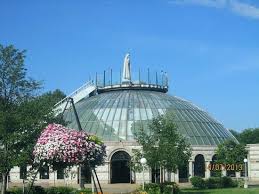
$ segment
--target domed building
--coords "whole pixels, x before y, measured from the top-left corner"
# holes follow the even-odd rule
[[[221,124],[204,111],[190,102],[181,98],[174,96],[168,95],[168,84],[166,72],[159,76],[156,72],[152,83],[148,70],[148,79],[144,81],[140,79],[136,80],[131,80],[131,73],[129,55],[125,56],[122,79],[116,83],[112,83],[112,70],[106,72],[100,77],[96,76],[95,82],[87,83],[94,86],[88,93],[86,97],[76,100],[75,105],[82,128],[86,132],[97,135],[104,141],[107,146],[107,158],[105,166],[98,167],[97,171],[100,181],[104,183],[126,183],[139,182],[143,179],[141,174],[132,172],[128,165],[133,150],[141,148],[134,139],[134,132],[142,128],[147,132],[149,131],[149,124],[151,120],[159,115],[169,111],[173,112],[175,117],[174,120],[178,127],[179,133],[183,135],[190,143],[192,147],[192,157],[189,164],[186,168],[179,169],[177,173],[170,174],[160,169],[152,169],[145,173],[145,180],[149,182],[156,182],[162,179],[170,181],[188,181],[189,177],[197,175],[204,177],[210,177],[210,171],[206,168],[213,159],[217,145],[228,139],[235,139],[229,131]],[[65,109],[64,115],[64,119],[69,123],[69,127],[77,129],[78,127],[77,120],[73,111],[72,107]]]
[[[99,166],[96,170],[101,183],[141,183],[143,178],[141,173],[133,172],[128,165],[134,150],[142,148],[134,139],[134,132],[140,129],[144,129],[148,134],[150,121],[154,118],[169,111],[174,113],[174,118],[172,118],[177,125],[179,133],[182,134],[191,145],[192,149],[192,155],[186,166],[182,167],[175,173],[171,173],[167,172],[163,169],[152,169],[146,170],[144,174],[146,182],[157,182],[164,181],[187,182],[193,176],[209,177],[214,173],[209,171],[208,165],[216,159],[215,155],[215,151],[218,145],[228,139],[232,139],[236,140],[232,134],[220,123],[203,110],[190,102],[181,98],[174,96],[168,95],[168,81],[167,74],[163,72],[151,74],[149,69],[145,73],[139,72],[137,78],[132,78],[129,54],[125,56],[123,70],[116,78],[112,70],[104,71],[101,76],[96,74],[95,79],[88,82],[57,104],[55,110],[63,112],[63,119],[68,122],[68,127],[76,129],[81,128],[91,134],[95,134],[103,140],[107,147],[107,157],[104,166]],[[68,179],[65,178],[63,170],[52,173],[48,169],[42,170],[38,176],[41,182],[54,183],[78,184],[82,174],[85,178],[85,182],[90,184],[91,180],[89,169],[84,169],[80,171],[78,167],[74,167],[71,172]],[[21,180],[22,169],[16,168],[12,169],[13,180]],[[67,99],[73,99],[75,110],[72,105],[67,103]],[[119,80],[114,79],[119,77]]]

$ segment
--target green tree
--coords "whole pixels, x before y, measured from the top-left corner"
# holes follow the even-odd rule
[[[7,177],[12,167],[17,165],[20,166],[30,162],[32,149],[41,130],[49,122],[53,122],[55,119],[54,114],[51,110],[55,101],[62,97],[60,91],[56,91],[52,93],[47,93],[41,96],[37,96],[37,92],[41,85],[41,83],[25,76],[27,71],[24,66],[25,51],[20,51],[12,46],[5,46],[0,45],[0,172],[2,176],[3,185],[1,192],[2,194],[6,194],[6,189]]]
[[[238,133],[238,132],[234,130],[230,130],[230,131],[236,138],[241,144],[255,144],[259,143],[259,128],[247,128],[249,129],[244,129],[242,132]]]
[[[246,149],[245,150],[245,145],[241,144],[238,143],[232,140],[228,140],[223,143],[219,145],[216,151],[217,157],[217,163],[226,164],[243,164],[244,157],[245,158],[246,158],[248,153]]]
[[[239,140],[239,133],[236,131],[232,129],[229,130],[234,137],[238,140]]]
[[[259,143],[259,128],[249,128],[244,130],[239,134],[239,138],[238,139],[240,143],[247,144],[255,144]]]
[[[147,159],[147,163],[149,167],[154,168],[161,167],[170,171],[176,172],[177,168],[183,164],[183,161],[188,161],[191,155],[191,150],[190,145],[182,135],[178,132],[178,128],[173,119],[174,115],[171,113],[167,113],[156,118],[154,118],[149,126],[150,132],[145,132],[143,129],[139,130],[134,134],[137,141],[142,147],[142,150],[138,151],[133,158],[134,160],[132,166],[135,166],[135,168],[139,168],[139,161],[140,157],[144,157]]]

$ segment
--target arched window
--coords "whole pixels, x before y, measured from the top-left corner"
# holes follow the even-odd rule
[[[130,168],[129,166],[130,158],[129,154],[124,151],[119,151],[115,153],[114,153],[111,159],[111,183],[128,183],[132,182],[129,180],[131,179],[130,174]]]
[[[211,177],[218,177],[222,175],[222,174],[221,170],[211,169],[210,174]],[[217,154],[213,155],[211,163],[210,161],[211,166],[216,164],[217,162],[217,155],[215,155]]]
[[[206,177],[205,176],[205,160],[203,155],[199,154],[195,157],[194,166],[194,176]]]

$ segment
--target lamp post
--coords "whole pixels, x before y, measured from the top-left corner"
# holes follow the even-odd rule
[[[245,157],[244,161],[245,167],[245,179],[244,188],[248,188],[247,177],[247,163],[248,161]]]
[[[143,181],[142,189],[144,190],[144,182],[145,184],[144,175],[144,165],[145,165],[147,161],[146,158],[142,158],[141,157],[140,162],[142,165]]]

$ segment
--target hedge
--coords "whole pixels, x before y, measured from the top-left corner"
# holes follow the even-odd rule
[[[194,178],[193,176],[190,180],[194,188],[202,189],[209,188],[207,189],[222,188],[227,188],[236,187],[238,186],[238,182],[235,180],[233,180],[229,177],[211,177],[207,179],[204,179],[200,177],[196,176]]]

